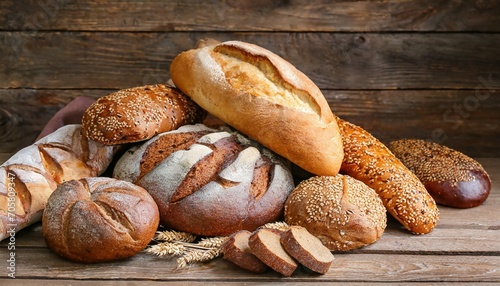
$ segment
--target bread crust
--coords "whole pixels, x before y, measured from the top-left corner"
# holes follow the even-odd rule
[[[264,273],[269,267],[256,257],[251,251],[248,245],[249,238],[252,233],[247,230],[242,230],[232,234],[221,247],[223,254],[223,258],[232,262],[240,267],[256,273]]]
[[[207,114],[199,106],[177,89],[168,85],[158,84],[123,89],[100,98],[86,109],[82,119],[82,126],[85,136],[102,144],[111,145],[129,143],[147,140],[159,133],[173,130],[183,125],[201,122]]]
[[[268,50],[248,43],[231,41],[181,53],[171,62],[170,73],[174,84],[203,108],[233,127],[306,170],[317,175],[334,175],[338,173],[343,155],[341,138],[335,118],[326,100],[317,86],[306,76],[286,61]]]
[[[288,230],[281,233],[280,241],[286,251],[301,264],[311,270],[324,275],[328,271],[334,259],[333,255],[328,248],[324,246],[320,240],[315,236],[308,232],[306,228],[299,226],[291,226]]]
[[[388,146],[398,159],[416,175],[424,185],[430,194],[436,201],[439,204],[457,208],[472,208],[480,205],[486,200],[490,193],[491,187],[491,182],[489,176],[480,163],[460,152],[439,144],[418,139],[402,139],[396,141],[390,142]]]
[[[361,127],[338,118],[338,123],[341,131],[345,153],[342,165],[341,172],[349,175],[365,183],[377,192],[388,212],[401,223],[408,230],[416,234],[426,234],[433,230],[439,219],[439,211],[435,202],[418,178],[382,143],[372,135]]]
[[[106,146],[83,137],[80,124],[62,126],[54,132],[42,138],[33,144],[20,150],[0,166],[0,193],[7,194],[15,199],[16,209],[15,213],[7,211],[10,206],[7,196],[0,196],[0,241],[10,235],[7,231],[12,228],[7,225],[15,225],[16,232],[31,224],[41,220],[43,211],[50,195],[58,185],[66,181],[81,178],[100,175],[110,164],[117,149],[116,147]]]
[[[287,277],[291,276],[298,267],[298,263],[288,254],[281,244],[280,239],[280,232],[273,229],[260,228],[252,233],[252,234],[249,238],[249,245],[251,252],[263,262],[277,272]]]
[[[386,211],[375,191],[360,181],[346,175],[339,174],[335,176],[316,176],[301,182],[290,194],[285,205],[285,222],[292,226],[302,226],[315,236],[329,249],[333,251],[346,251],[359,248],[375,242],[381,237],[386,227]]]
[[[142,188],[127,182],[105,177],[90,177],[78,181],[74,180],[63,183],[53,192],[48,201],[42,218],[43,235],[50,249],[62,256],[75,261],[89,263],[111,261],[129,257],[144,249],[153,237],[159,224],[159,215],[157,206],[149,194]]]
[[[201,124],[184,126],[176,130],[160,134],[141,145],[126,152],[118,161],[115,167],[113,177],[133,182],[145,188],[153,197],[159,206],[162,225],[175,229],[199,235],[210,236],[229,235],[241,229],[252,231],[263,224],[278,220],[282,217],[284,204],[288,195],[293,189],[293,179],[290,171],[283,159],[237,132],[211,129]],[[175,144],[181,148],[170,153],[165,148],[162,153],[164,157],[158,160],[153,157],[161,152],[148,152],[156,143],[163,140],[166,146],[170,146],[173,138],[184,138],[192,143],[187,145]],[[157,162],[156,166],[149,168],[140,167],[153,160]],[[194,136],[197,140],[190,140]]]

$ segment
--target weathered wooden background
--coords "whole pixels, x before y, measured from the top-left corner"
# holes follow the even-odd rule
[[[85,95],[96,98],[118,89],[146,84],[165,82],[169,77],[169,64],[177,54],[194,46],[199,39],[209,37],[222,41],[234,39],[251,42],[267,48],[287,59],[311,78],[323,91],[334,113],[365,128],[384,142],[405,137],[423,138],[447,145],[475,157],[500,157],[500,1],[491,0],[461,1],[424,0],[420,1],[308,1],[281,0],[157,1],[1,0],[0,5],[0,153],[11,154],[24,146],[31,144],[50,117],[75,97]]]

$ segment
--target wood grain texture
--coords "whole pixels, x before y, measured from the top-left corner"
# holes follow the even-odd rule
[[[267,33],[123,33],[105,32],[101,33],[79,32],[0,32],[0,53],[4,59],[0,66],[0,88],[95,88],[114,89],[168,80],[170,62],[177,54],[194,46],[199,39],[209,37],[220,40],[241,40],[261,45],[288,60],[307,75],[322,89],[474,89],[483,86],[481,78],[485,79],[489,90],[496,91],[500,86],[500,34],[486,34],[466,33],[462,34],[362,33],[289,33],[275,32],[271,36]]]
[[[133,1],[105,1],[89,0],[85,1],[65,0],[26,1],[7,0],[0,3],[0,29],[9,30],[38,30],[135,31],[289,31],[299,32],[304,31],[350,32],[385,31],[500,31],[500,3],[493,1],[476,0],[472,1],[417,0],[405,1],[340,1],[317,0],[313,1],[301,0],[284,1],[247,0],[203,1],[192,0],[184,1],[170,1],[150,0],[137,2]]]
[[[366,129],[384,143],[403,138],[415,138],[428,139],[455,149],[473,157],[500,157],[500,97],[486,89],[479,90],[389,90],[322,90],[333,112],[339,116]],[[39,89],[0,89],[0,152],[14,152],[32,143],[45,125],[54,114],[77,96],[86,96],[97,98],[116,90],[112,89],[73,89],[69,90]]]

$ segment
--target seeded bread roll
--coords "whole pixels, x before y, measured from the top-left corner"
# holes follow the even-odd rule
[[[285,205],[285,222],[291,226],[295,225],[304,227],[315,236],[329,249],[335,251],[345,251],[359,248],[377,241],[382,235],[386,227],[386,211],[375,191],[363,183],[348,176],[339,174],[335,176],[316,176],[301,182],[291,193]]]
[[[159,84],[136,87],[120,90],[100,98],[85,110],[82,120],[82,127],[86,137],[106,145],[111,145],[135,142],[146,140],[159,133],[173,130],[183,125],[201,122],[207,114],[199,106],[177,89],[166,85]]]
[[[294,186],[290,170],[284,160],[255,142],[248,139],[238,132],[216,130],[200,124],[183,126],[176,130],[160,134],[138,147],[134,147],[124,154],[117,163],[114,170],[114,177],[132,182],[145,188],[153,197],[159,206],[162,225],[175,229],[199,235],[210,236],[229,235],[239,230],[245,229],[251,231],[264,224],[278,220],[282,217],[284,202]]]
[[[233,127],[306,170],[317,175],[334,175],[338,173],[343,155],[341,138],[335,118],[326,100],[318,87],[306,76],[285,60],[270,51],[252,44],[235,41],[230,41],[181,53],[173,61],[170,67],[171,77],[175,85],[207,111]]]
[[[285,276],[291,276],[298,267],[298,263],[289,255],[283,247],[280,241],[281,238],[280,231],[273,229],[261,228],[252,233],[252,234],[249,238],[249,247],[253,254],[259,258],[263,262],[277,272]]]
[[[265,272],[269,267],[265,264],[252,253],[248,245],[249,238],[252,233],[247,230],[241,230],[231,235],[221,247],[223,254],[223,258],[232,262],[240,267],[256,273],[261,273]]]
[[[391,142],[388,146],[398,159],[416,175],[424,185],[430,194],[438,204],[459,208],[469,208],[481,205],[487,198],[490,192],[491,186],[491,182],[489,176],[480,163],[460,152],[439,144],[416,139],[404,139]]]
[[[344,157],[341,172],[361,181],[366,184],[377,192],[388,212],[414,234],[426,234],[433,230],[439,220],[439,211],[435,202],[418,178],[405,166],[401,163],[387,147],[363,128],[338,118],[338,123],[341,131],[344,149]]]
[[[288,254],[289,254],[304,266],[313,271],[324,275],[328,270],[334,259],[333,255],[328,248],[324,246],[320,240],[309,232],[308,232],[306,228],[299,226],[292,226],[286,231],[282,232],[280,240],[282,245]]]
[[[146,191],[140,187],[127,182],[105,177],[91,177],[85,179],[68,181],[58,186],[49,198],[42,220],[43,235],[50,249],[62,256],[75,261],[89,263],[111,261],[129,257],[139,252],[146,247],[153,237],[159,224],[159,216],[158,209],[154,201]]]

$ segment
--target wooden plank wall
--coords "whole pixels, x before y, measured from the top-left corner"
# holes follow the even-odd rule
[[[222,41],[234,39],[255,43],[271,50],[288,60],[310,77],[323,91],[334,113],[365,128],[384,142],[407,137],[430,139],[454,148],[474,157],[500,157],[500,2],[492,0],[350,1],[263,0],[177,1],[151,0],[137,1],[63,0],[1,0],[0,5],[0,153],[9,154],[31,143],[54,113],[77,96],[84,95],[96,98],[118,89],[146,84],[165,82],[169,77],[169,64],[177,54],[194,46],[199,39],[209,37]]]

